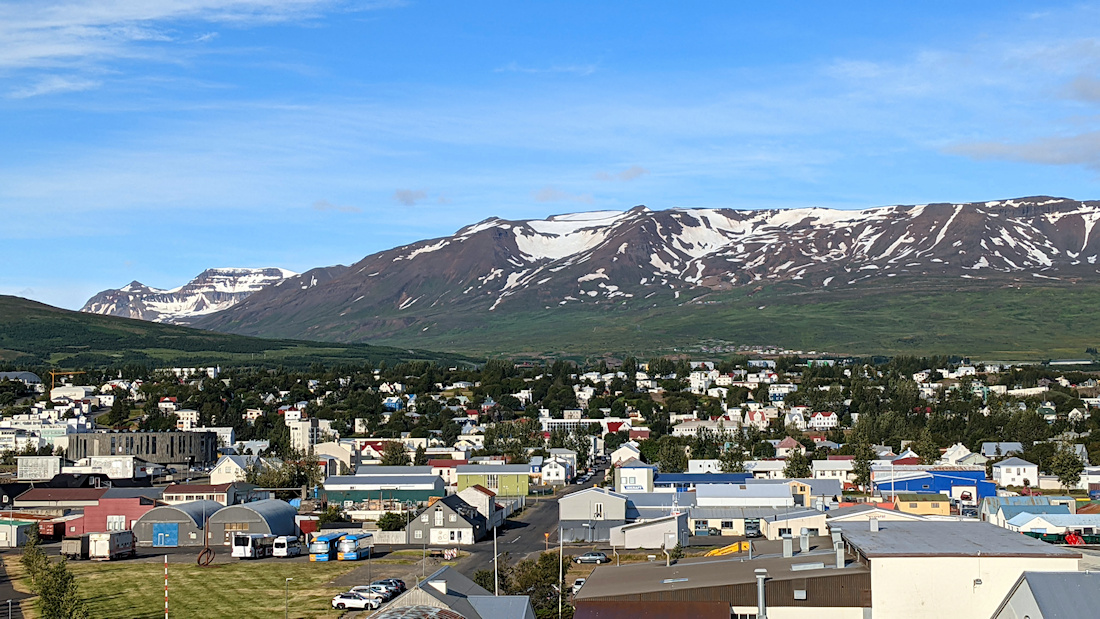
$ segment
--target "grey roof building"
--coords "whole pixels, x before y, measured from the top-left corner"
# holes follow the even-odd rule
[[[425,608],[446,609],[465,619],[535,619],[535,614],[527,596],[494,596],[462,574],[450,567],[443,567],[390,602],[381,616],[396,618],[403,617],[456,617],[442,613],[410,614],[401,610]]]
[[[230,545],[233,533],[284,535],[298,535],[298,528],[295,521],[297,510],[284,501],[275,499],[264,500],[224,507],[208,519],[206,527],[212,544]]]
[[[1024,451],[1022,443],[1018,442],[982,442],[980,450],[981,455],[990,458],[1001,456],[1007,456],[1013,454],[1018,454]]]
[[[356,476],[383,475],[389,476],[396,475],[400,476],[413,474],[418,475],[432,474],[432,466],[394,466],[372,465],[361,465],[356,468]]]
[[[1100,609],[1100,573],[1090,572],[1039,572],[1027,571],[1022,574],[994,614],[992,619],[1022,619],[1027,616],[1033,619],[1075,619],[1088,613],[1087,609]]]
[[[187,503],[158,506],[147,512],[133,524],[133,530],[139,545],[160,547],[199,546],[204,545],[203,535],[207,520],[225,506],[213,501],[194,501]]]

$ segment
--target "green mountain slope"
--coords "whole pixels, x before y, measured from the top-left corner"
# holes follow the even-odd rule
[[[69,311],[17,297],[0,295],[0,360],[29,364],[46,363],[65,367],[115,365],[129,363],[187,366],[221,364],[242,364],[304,366],[314,362],[330,363],[395,362],[411,360],[428,360],[448,364],[470,362],[474,359],[460,355],[359,344],[334,344],[294,340],[275,340],[219,333],[157,323]]]
[[[1087,357],[1086,348],[1100,348],[1100,285],[1020,285],[967,283],[949,287],[944,281],[907,281],[888,286],[866,286],[826,291],[789,284],[774,286],[752,293],[748,291],[684,294],[678,303],[658,303],[643,309],[619,307],[531,310],[501,315],[437,313],[419,318],[397,334],[373,341],[393,345],[523,356],[558,354],[585,356],[613,353],[642,355],[680,351],[721,350],[740,345],[773,345],[795,350],[863,355],[958,354],[990,360],[1034,360]]]

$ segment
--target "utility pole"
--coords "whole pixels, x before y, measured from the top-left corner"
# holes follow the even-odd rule
[[[165,619],[168,619],[169,615],[168,604],[168,555],[164,555],[164,575],[165,597],[164,607],[165,611]],[[9,603],[9,619],[10,619],[11,613],[10,600]]]
[[[499,555],[497,548],[497,527],[494,525],[493,532],[494,557],[493,561],[494,569],[494,595],[499,597],[499,573],[498,571]]]
[[[289,615],[289,582],[293,580],[293,578],[287,577],[285,580],[285,619],[288,619]]]
[[[559,594],[558,615],[559,619],[562,619],[563,605],[563,581],[564,577],[563,572],[563,531],[561,526],[559,526],[559,571],[558,588]]]

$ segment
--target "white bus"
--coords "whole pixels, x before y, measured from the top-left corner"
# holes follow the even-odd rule
[[[241,534],[239,533],[234,535],[232,543],[232,556],[241,559],[255,559],[273,556],[273,547],[275,536],[263,534]]]
[[[295,557],[301,555],[302,551],[302,546],[298,537],[290,536],[282,536],[275,538],[273,545],[273,557]]]

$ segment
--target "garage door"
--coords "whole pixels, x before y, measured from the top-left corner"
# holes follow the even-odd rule
[[[178,533],[179,523],[153,523],[153,547],[178,547]]]

